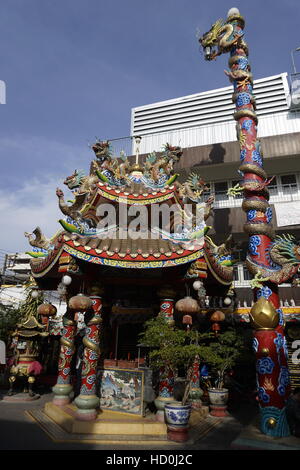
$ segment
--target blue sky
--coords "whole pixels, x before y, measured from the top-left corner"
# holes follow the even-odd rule
[[[224,17],[230,7],[237,6],[246,19],[245,38],[249,45],[252,68],[255,79],[291,70],[290,50],[300,45],[299,25],[300,7],[298,0],[237,2],[229,3],[218,0],[210,3],[196,0],[2,0],[0,12],[0,79],[5,81],[7,88],[7,104],[0,106],[0,149],[1,167],[0,212],[3,221],[0,238],[0,248],[9,251],[23,251],[27,245],[22,232],[32,230],[39,224],[50,237],[58,227],[57,220],[59,215],[55,193],[56,186],[62,186],[62,180],[76,168],[88,169],[92,154],[87,144],[97,136],[104,139],[130,135],[130,111],[132,107],[229,85],[223,71],[227,66],[227,58],[223,56],[213,63],[205,62],[199,52],[195,31],[206,32],[217,18]],[[296,63],[300,72],[300,53],[295,53]]]

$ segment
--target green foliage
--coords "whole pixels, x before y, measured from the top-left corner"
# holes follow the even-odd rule
[[[43,303],[43,295],[39,295],[36,299],[31,296],[31,284],[26,285],[26,297],[24,301],[18,308],[11,306],[0,304],[0,339],[8,343],[10,334],[14,331],[18,324],[24,322],[31,316],[38,318],[37,309],[40,304]]]
[[[247,354],[247,346],[244,338],[240,331],[236,329],[229,328],[227,331],[220,333],[216,336],[212,334],[207,335],[207,333],[203,334],[199,334],[199,339],[209,346],[209,353],[205,362],[211,367],[211,372],[217,376],[216,386],[221,389],[224,385],[224,375],[226,371],[234,367],[234,366],[238,361],[242,361],[243,357]]]
[[[201,333],[195,330],[186,331],[178,328],[172,327],[166,323],[163,317],[159,316],[145,323],[145,331],[139,336],[142,343],[153,348],[149,355],[151,366],[157,369],[164,366],[168,366],[175,372],[180,367],[184,366],[188,378],[195,357],[199,356],[201,362],[209,365],[212,373],[216,375],[218,379],[216,384],[219,388],[223,387],[225,372],[233,367],[239,359],[241,360],[246,351],[245,342],[242,334],[233,328],[220,333],[216,336],[211,332]]]
[[[20,310],[13,308],[13,307],[0,304],[0,339],[6,343],[7,344],[9,340],[10,331],[11,332],[15,329],[16,325],[20,320],[21,319],[21,315]]]
[[[197,332],[185,330],[173,327],[167,324],[163,317],[159,316],[145,323],[145,331],[140,336],[141,342],[146,345],[154,348],[149,354],[152,367],[158,369],[163,366],[167,365],[172,368],[174,372],[183,365],[187,371],[192,366],[195,356],[199,356],[201,360],[206,362],[211,358],[218,359],[207,344],[199,344],[198,339],[201,335]]]

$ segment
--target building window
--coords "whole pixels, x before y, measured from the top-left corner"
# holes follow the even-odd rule
[[[279,178],[281,178],[281,182],[282,190],[284,194],[288,194],[297,192],[297,183],[295,174],[291,174],[289,175],[283,175]]]
[[[268,191],[269,189],[270,196],[277,195],[278,193],[277,180],[276,176],[275,176],[267,187]]]
[[[247,281],[251,279],[251,276],[247,268],[245,267],[247,266],[243,266],[243,278],[246,282]]]
[[[215,196],[215,200],[227,200],[228,198],[227,192],[228,190],[228,183],[226,182],[216,182],[215,184],[214,182]]]

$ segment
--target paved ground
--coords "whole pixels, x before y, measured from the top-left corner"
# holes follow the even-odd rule
[[[231,410],[231,417],[225,419],[208,433],[193,444],[182,444],[174,446],[174,444],[166,442],[159,445],[148,444],[138,445],[137,443],[127,444],[101,444],[61,443],[53,442],[43,430],[24,412],[27,410],[42,409],[44,404],[52,399],[52,394],[48,393],[41,396],[41,398],[32,402],[20,403],[13,403],[0,400],[0,449],[5,450],[115,450],[169,450],[175,452],[182,450],[196,451],[197,450],[229,450],[231,444],[253,419],[258,411],[254,405],[243,404],[237,410]]]

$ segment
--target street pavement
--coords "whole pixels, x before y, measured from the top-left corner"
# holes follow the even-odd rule
[[[54,450],[105,450],[109,451],[122,450],[155,450],[177,452],[181,450],[187,451],[208,450],[231,450],[231,444],[245,428],[255,417],[257,413],[257,407],[252,404],[242,404],[236,409],[230,410],[230,417],[224,419],[206,435],[201,437],[192,444],[186,443],[178,444],[170,443],[166,441],[158,445],[153,443],[139,444],[134,442],[125,444],[91,443],[54,442],[46,433],[26,412],[35,409],[42,409],[45,403],[52,400],[52,393],[46,393],[37,400],[29,402],[19,402],[17,403],[0,400],[0,450],[31,450],[35,451]]]

